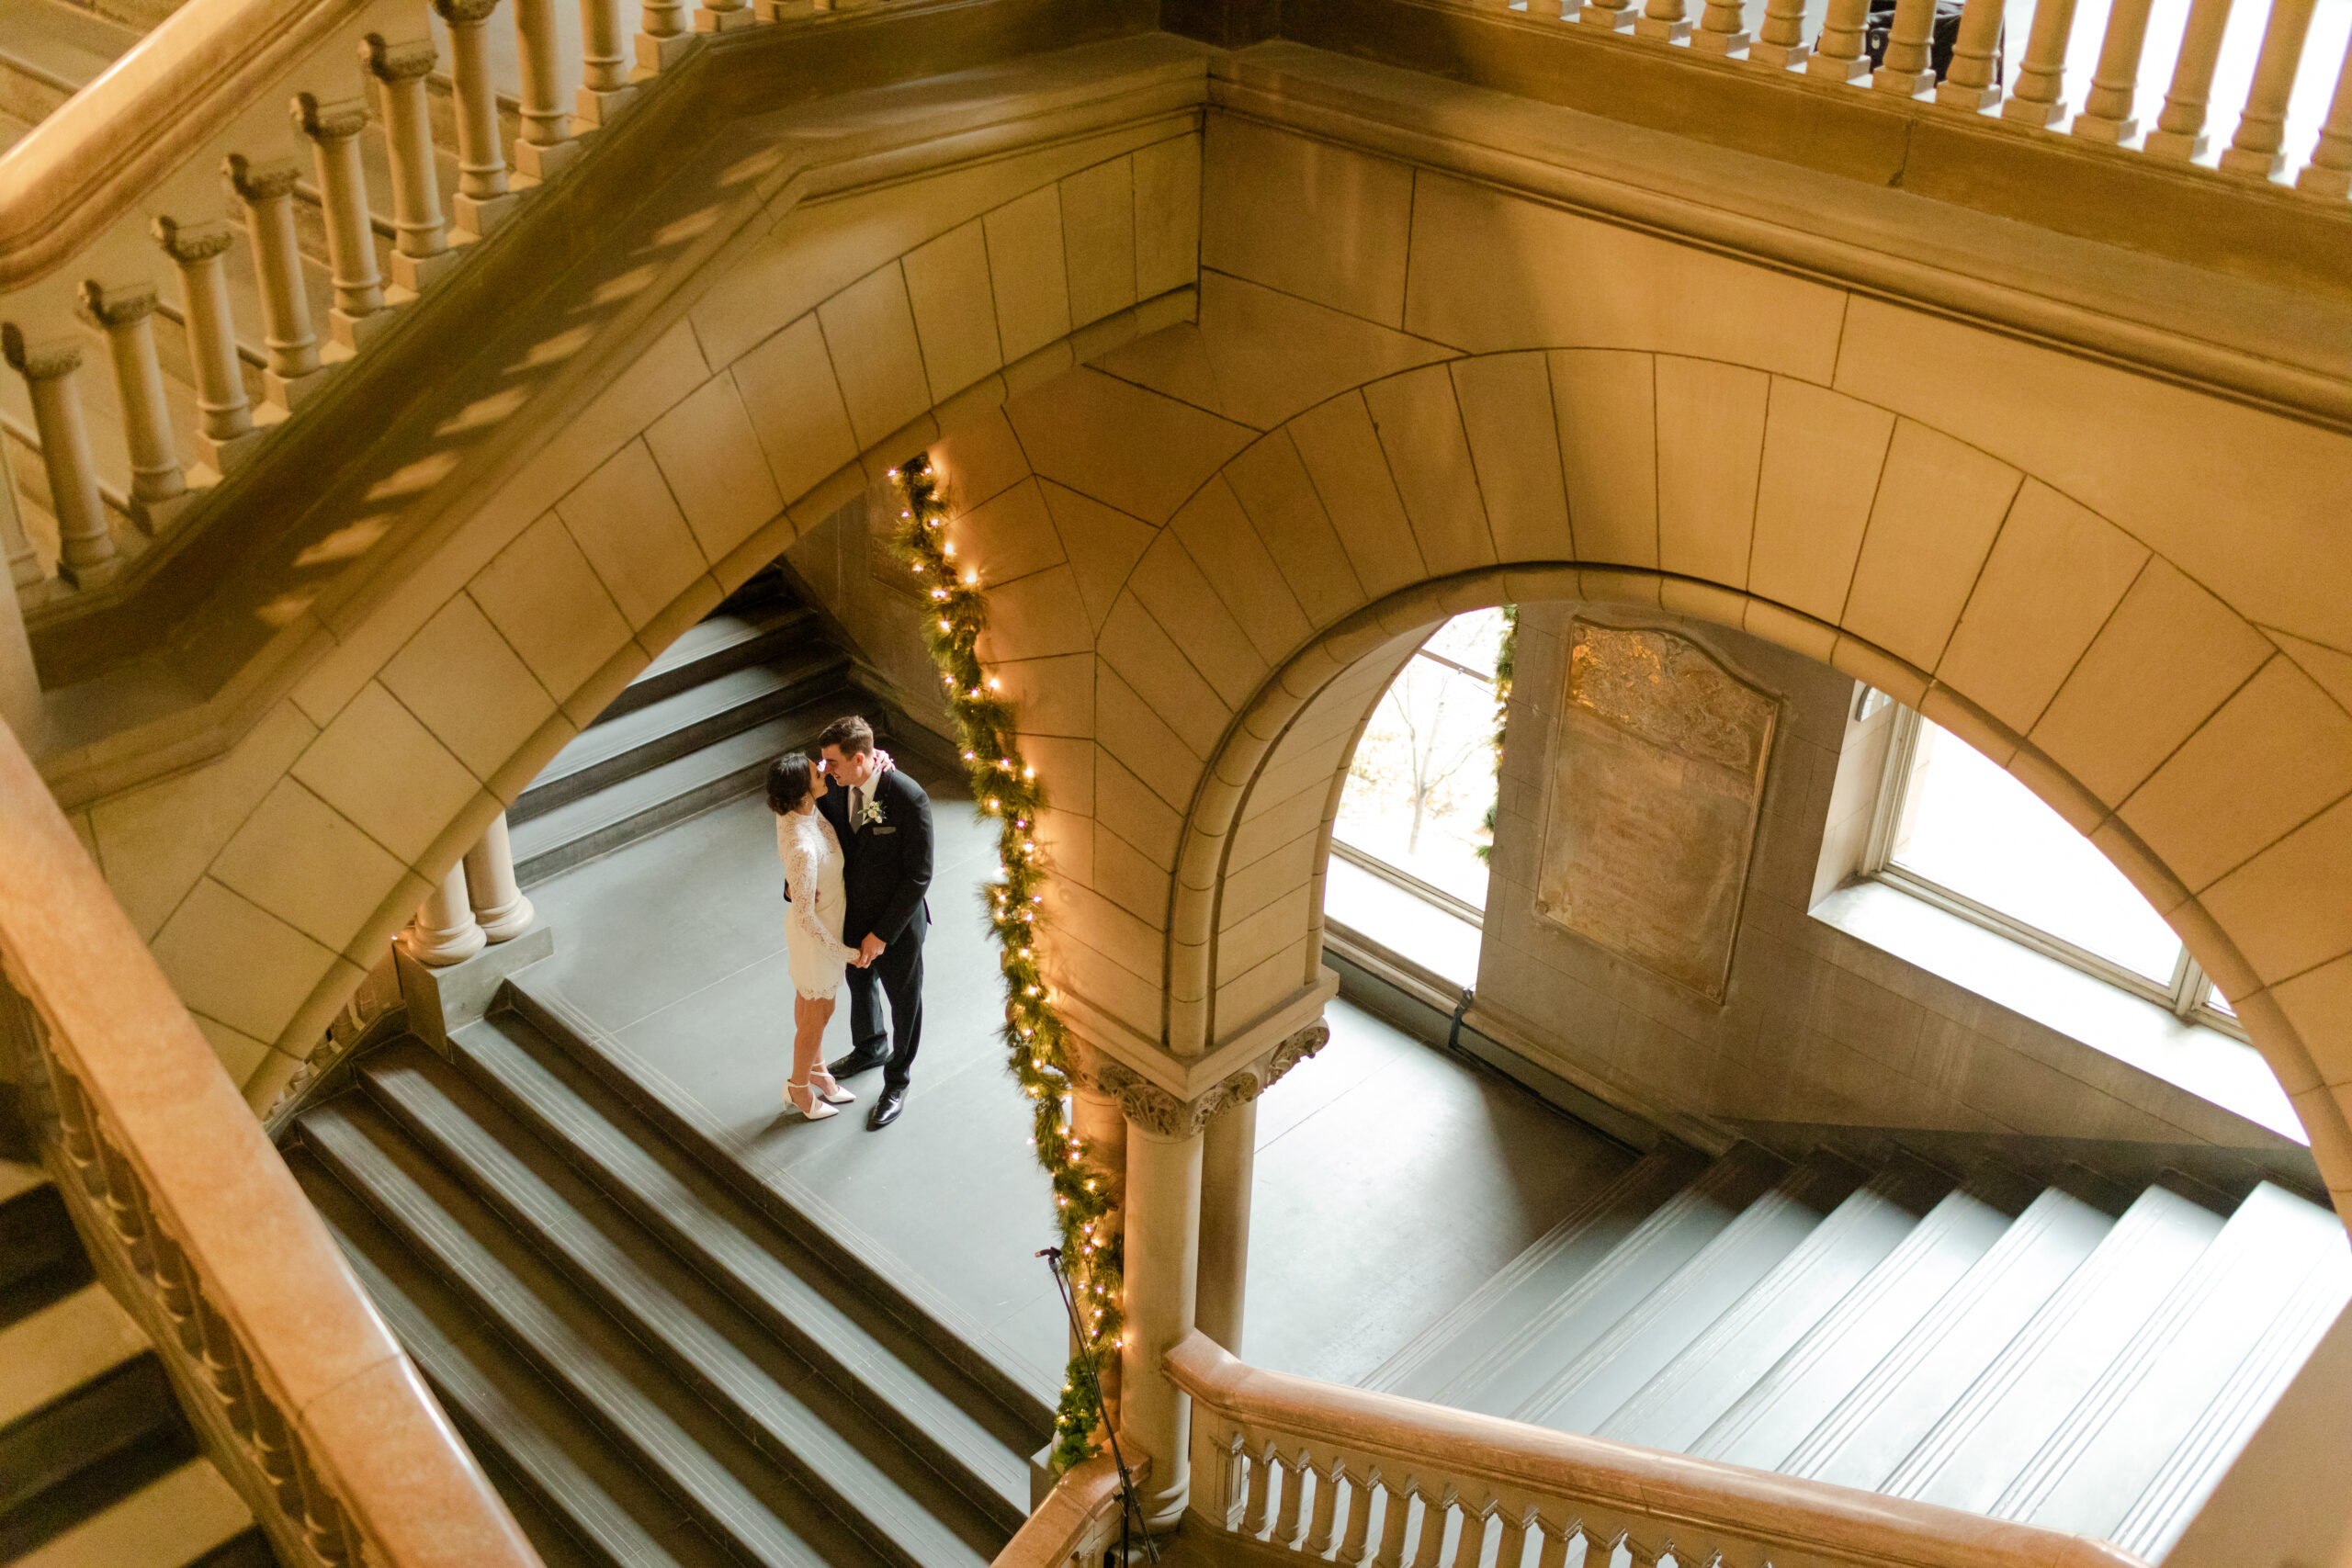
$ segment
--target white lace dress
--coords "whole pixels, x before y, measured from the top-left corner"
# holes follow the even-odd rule
[[[777,818],[777,843],[790,894],[786,930],[789,972],[798,995],[811,999],[832,999],[842,981],[844,966],[857,953],[841,941],[846,900],[842,853],[832,828],[820,813],[783,814]]]

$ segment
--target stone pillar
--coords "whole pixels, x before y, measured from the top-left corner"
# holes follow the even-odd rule
[[[2075,16],[2075,0],[2038,0],[2011,97],[2003,107],[2003,118],[2036,126],[2052,125],[2066,115],[2062,79]]]
[[[2109,13],[2099,55],[2083,108],[2069,127],[2070,134],[2119,144],[2137,135],[2136,89],[2152,0],[2116,0]]]
[[[216,471],[225,474],[242,463],[259,442],[245,389],[222,259],[233,242],[233,232],[225,222],[179,223],[161,216],[153,223],[153,235],[181,272],[185,326],[200,409],[199,454]]]
[[[90,280],[81,287],[80,299],[83,316],[106,333],[122,410],[131,472],[131,500],[134,515],[151,536],[162,532],[177,511],[184,509],[187,490],[175,446],[164,386],[153,333],[152,317],[158,302],[156,289],[146,284],[110,288]]]
[[[1766,14],[1747,58],[1753,63],[1777,70],[1799,69],[1805,64],[1811,49],[1802,36],[1805,8],[1804,0],[1768,0]]]
[[[1931,54],[1934,0],[1897,0],[1883,62],[1870,76],[1871,88],[1914,98],[1931,93],[1936,84]]]
[[[231,187],[243,206],[261,290],[267,363],[264,379],[269,400],[290,411],[321,389],[327,378],[312,325],[292,209],[293,194],[301,169],[292,159],[257,165],[234,153],[224,165]]]
[[[1195,1326],[1203,1134],[1197,1128],[1163,1131],[1136,1122],[1128,1128],[1125,1200],[1125,1322],[1122,1358],[1121,1438],[1130,1452],[1149,1453],[1152,1462],[1141,1501],[1147,1526],[1156,1531],[1171,1529],[1181,1517],[1189,1495],[1190,1401],[1166,1377],[1162,1360]]]
[[[574,95],[576,118],[590,126],[605,127],[636,94],[628,75],[628,41],[622,17],[622,0],[581,0],[582,28],[582,84]]]
[[[506,814],[502,811],[486,830],[483,837],[464,858],[463,868],[472,912],[487,942],[495,943],[506,942],[528,930],[534,918],[533,905],[520,890],[515,876]]]
[[[1859,81],[1870,75],[1872,68],[1867,51],[1865,35],[1868,18],[1868,0],[1829,0],[1816,48],[1804,67],[1809,75],[1844,82]]]
[[[325,236],[335,298],[329,324],[332,336],[345,347],[356,348],[389,321],[377,259],[358,135],[368,122],[364,102],[355,99],[322,104],[307,93],[295,99],[294,118],[298,130],[311,141],[324,215]]]
[[[522,83],[520,99],[521,135],[514,153],[518,173],[535,182],[552,177],[575,158],[581,149],[571,134],[571,107],[562,102],[558,83],[558,41],[553,0],[514,0]]]
[[[425,964],[438,968],[457,964],[484,948],[486,936],[475,919],[469,904],[466,869],[462,861],[453,865],[439,886],[428,897],[400,940],[413,957]]]
[[[2003,0],[1965,0],[1950,69],[1935,91],[1936,103],[1975,112],[1996,107],[2003,96],[2002,87],[1995,83],[1994,55],[1998,49],[2005,15]],[[2147,0],[2141,0],[2143,15]]]
[[[121,565],[100,495],[96,467],[78,390],[82,349],[72,342],[28,343],[13,323],[0,339],[7,364],[26,378],[61,542],[60,576],[75,587],[96,587],[114,579]]]
[[[1196,1295],[1196,1327],[1237,1357],[1242,1356],[1258,1102],[1253,1099],[1229,1104],[1208,1122],[1204,1136],[1200,1236]]]
[[[2312,20],[2315,0],[2273,0],[2248,96],[2231,147],[2223,152],[2218,164],[2222,171],[2267,182],[2284,168],[2284,123]]]
[[[640,27],[635,42],[636,64],[632,78],[642,82],[675,63],[695,38],[689,23],[687,0],[643,0],[640,9]]]
[[[513,208],[494,87],[489,66],[488,24],[498,0],[432,0],[449,34],[458,164],[458,187],[454,199],[457,227],[462,231],[478,237],[491,233]]]
[[[2228,21],[2232,0],[2192,0],[2175,68],[2156,129],[2147,138],[2143,147],[2150,154],[2187,162],[2201,156],[2207,149],[2206,122],[2212,80]]]
[[[390,266],[394,284],[419,292],[455,260],[445,232],[428,109],[426,78],[435,62],[435,48],[429,38],[397,43],[370,33],[362,45],[362,63],[378,84],[390,166],[396,241]]]

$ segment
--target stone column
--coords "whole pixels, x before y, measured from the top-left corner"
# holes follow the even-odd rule
[[[488,62],[488,24],[498,0],[433,0],[434,8],[443,20],[449,35],[458,165],[458,187],[454,199],[457,226],[462,232],[481,237],[492,231],[513,208],[494,87]]]
[[[582,83],[575,94],[575,117],[586,124],[598,127],[607,126],[636,94],[628,76],[628,41],[622,18],[622,0],[581,0],[582,28]]]
[[[1174,1528],[1189,1497],[1190,1401],[1165,1376],[1163,1359],[1195,1326],[1203,1134],[1195,1127],[1136,1122],[1128,1129],[1125,1201],[1125,1322],[1122,1358],[1121,1438],[1130,1452],[1148,1453],[1153,1461],[1141,1500],[1146,1523],[1155,1532]]]
[[[1931,54],[1934,0],[1897,0],[1883,62],[1870,76],[1871,88],[1914,98],[1931,93],[1936,84]]]
[[[2232,0],[2192,0],[2175,68],[2156,128],[2143,145],[2150,154],[2187,162],[2201,156],[2207,149],[2206,123],[2211,84],[2229,18]]]
[[[1773,69],[1783,70],[1801,68],[1805,64],[1811,49],[1803,37],[1805,0],[1768,0],[1766,14],[1747,58],[1752,62]]]
[[[1816,48],[1804,67],[1809,75],[1844,82],[1859,81],[1870,75],[1872,69],[1867,51],[1865,35],[1868,18],[1868,0],[1829,0]]]
[[[2231,147],[2223,152],[2218,165],[2223,171],[2267,182],[2284,168],[2284,123],[2312,16],[2315,0],[2273,0],[2248,96]]]
[[[134,516],[151,536],[162,532],[186,503],[187,490],[175,446],[164,386],[153,333],[152,317],[158,302],[156,290],[147,283],[110,288],[90,280],[81,287],[80,300],[83,316],[106,333],[122,410],[131,470],[131,501]]]
[[[225,172],[232,191],[243,204],[261,289],[267,364],[263,377],[269,400],[283,409],[295,409],[323,386],[327,378],[311,317],[292,207],[293,192],[300,173],[300,164],[289,159],[259,165],[233,153],[226,160]]]
[[[153,235],[180,270],[186,331],[200,409],[199,456],[223,475],[243,463],[259,442],[245,389],[222,259],[233,242],[233,232],[224,221],[180,224],[168,217],[154,220]]]
[[[2002,87],[1994,82],[1994,55],[1999,45],[2004,16],[2003,0],[1965,0],[1950,69],[1935,91],[1937,104],[1977,112],[1996,107],[2003,96]]]
[[[1080,1161],[1113,1198],[1114,1207],[1102,1224],[1096,1245],[1106,1246],[1123,1233],[1127,1150],[1127,1125],[1117,1095],[1082,1080],[1072,1090],[1071,1132],[1080,1148]],[[1098,1355],[1098,1371],[1108,1420],[1115,1430],[1120,1412],[1120,1355]],[[1091,1254],[1067,1260],[1074,1276],[1083,1277]]]
[[[2050,126],[2064,117],[2066,110],[2063,89],[2063,76],[2075,14],[2075,0],[2038,0],[2012,94],[2001,111],[2005,118],[2037,126]]]
[[[6,464],[0,462],[0,556],[5,556],[12,591],[20,597],[40,590],[48,579],[23,527],[15,478]]]
[[[1242,1355],[1258,1101],[1252,1099],[1229,1104],[1208,1122],[1204,1137],[1199,1256],[1196,1295],[1196,1326],[1237,1357]]]
[[[395,43],[371,33],[362,44],[362,62],[378,85],[390,165],[396,239],[390,267],[394,284],[419,292],[456,260],[447,242],[429,118],[426,78],[435,62],[435,51],[430,38]]]
[[[506,813],[501,812],[477,844],[464,858],[463,867],[473,916],[488,942],[503,942],[523,933],[532,923],[535,909],[516,882]]]
[[[335,297],[330,321],[331,335],[345,347],[356,348],[389,321],[377,259],[358,135],[367,123],[365,105],[358,98],[322,104],[307,93],[295,99],[294,117],[297,129],[311,141],[324,214],[325,237]]]
[[[443,967],[458,964],[483,949],[486,935],[475,919],[469,904],[466,869],[463,861],[452,866],[439,886],[428,897],[400,940],[413,957],[430,966]]]
[[[79,345],[69,341],[28,343],[17,327],[10,323],[0,335],[0,352],[27,382],[61,539],[60,576],[74,587],[96,587],[113,580],[122,564],[107,519],[76,380],[83,353]]]
[[[2136,136],[2139,123],[2135,113],[2136,89],[2152,0],[2115,0],[2083,109],[2069,127],[2070,134],[2119,144]]]
[[[518,174],[535,182],[552,177],[579,155],[580,148],[571,133],[571,108],[562,102],[558,83],[558,39],[553,0],[516,0],[514,12],[522,81],[520,99],[521,135],[514,153]]]

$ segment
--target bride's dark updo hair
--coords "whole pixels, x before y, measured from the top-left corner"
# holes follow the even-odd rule
[[[787,752],[775,761],[768,771],[765,786],[767,803],[775,813],[782,815],[796,811],[813,793],[814,766],[808,755],[798,752]]]

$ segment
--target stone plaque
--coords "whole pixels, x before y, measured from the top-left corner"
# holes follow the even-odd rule
[[[1538,914],[1671,980],[1718,1000],[1724,997],[1779,705],[1776,699],[1732,674],[1699,646],[1671,632],[1578,622],[1569,627],[1567,668],[1554,744],[1537,895]]]

